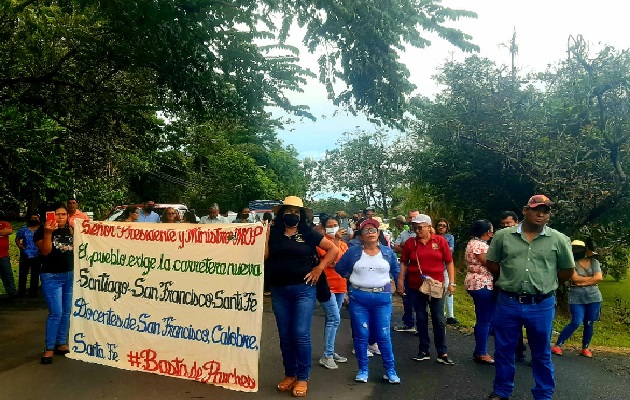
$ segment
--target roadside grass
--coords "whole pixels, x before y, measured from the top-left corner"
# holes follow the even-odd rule
[[[626,279],[616,282],[610,277],[605,278],[599,285],[604,299],[602,304],[601,319],[595,325],[594,336],[590,347],[595,351],[600,350],[630,354],[630,324],[621,323],[614,309],[616,296],[620,297],[625,308],[630,314],[630,275]],[[459,270],[457,276],[458,290],[455,299],[455,315],[461,324],[458,329],[464,333],[472,334],[475,322],[474,305],[472,299],[465,289],[464,283],[465,273]],[[558,334],[570,320],[570,314],[562,312],[560,307],[553,325],[554,332],[553,340],[557,339]],[[565,348],[573,348],[577,351],[581,350],[582,328],[579,328],[567,342]]]

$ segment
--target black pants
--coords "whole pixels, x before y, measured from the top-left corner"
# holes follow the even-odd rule
[[[41,258],[39,257],[29,258],[23,255],[20,256],[19,267],[18,290],[18,295],[22,296],[26,294],[26,289],[27,277],[30,271],[31,276],[29,290],[29,294],[33,297],[37,296],[38,291],[39,277],[41,265]]]

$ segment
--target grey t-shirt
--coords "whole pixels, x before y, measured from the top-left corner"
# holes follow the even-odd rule
[[[602,302],[603,298],[597,284],[589,286],[571,286],[569,290],[569,304],[586,304],[598,302]],[[596,273],[601,271],[600,262],[596,259],[592,258],[588,269],[582,268],[576,261],[576,267],[575,269],[578,275],[585,277],[591,277]]]

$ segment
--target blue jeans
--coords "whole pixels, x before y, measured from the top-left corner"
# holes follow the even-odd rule
[[[367,350],[369,338],[372,337],[378,345],[381,353],[384,368],[388,371],[394,371],[395,367],[390,331],[392,304],[392,297],[391,293],[385,292],[374,293],[353,289],[349,293],[349,303],[348,308],[350,315],[354,341],[354,347],[359,369],[359,371],[368,371],[368,361]]]
[[[566,341],[577,329],[580,325],[584,324],[582,343],[582,348],[588,348],[589,345],[593,336],[594,322],[599,319],[599,315],[601,306],[601,302],[594,302],[596,303],[582,304],[570,304],[571,322],[565,326],[560,334],[556,343],[558,345],[563,345]]]
[[[0,279],[1,279],[5,289],[5,292],[10,296],[15,296],[17,293],[13,273],[10,262],[10,258],[11,257],[8,256],[0,258]]]
[[[70,315],[72,304],[73,278],[73,271],[59,273],[41,273],[40,277],[42,285],[42,291],[48,305],[49,313],[46,324],[46,349],[53,349],[57,345],[68,344],[68,336]]]
[[[439,356],[447,353],[446,336],[446,327],[444,311],[444,297],[440,298],[429,298],[429,296],[422,293],[418,290],[410,289],[407,295],[410,296],[416,313],[416,326],[419,338],[419,352],[424,352],[428,353],[430,348],[430,340],[428,326],[427,302],[430,310],[436,350]]]
[[[334,348],[336,335],[340,322],[340,311],[345,297],[345,293],[331,293],[331,297],[329,301],[322,303],[320,303],[325,313],[324,349],[324,356],[328,358],[332,358],[334,354]]]
[[[272,304],[277,324],[280,341],[280,345],[285,372],[285,376],[294,377],[301,381],[309,380],[312,353],[310,332],[312,317],[316,301],[316,285],[298,284],[298,285],[272,286],[271,291]]]
[[[468,292],[472,297],[475,307],[476,322],[474,330],[475,340],[476,343],[474,355],[482,356],[487,354],[487,345],[489,334],[493,324],[495,309],[495,296],[492,290],[486,288],[482,288],[477,290],[468,290]]]
[[[403,313],[402,320],[404,327],[410,327],[414,326],[413,309],[413,305],[410,296],[408,295],[409,291],[407,278],[405,277],[404,281],[405,289],[405,293],[406,295],[402,297],[403,309]]]
[[[445,294],[445,301],[447,316],[449,318],[454,318],[454,294],[449,295],[447,294],[449,293]],[[444,287],[448,289],[450,281],[447,270],[445,266],[444,273]]]
[[[503,397],[510,397],[514,387],[515,365],[515,353],[520,330],[525,326],[532,356],[532,368],[535,385],[531,391],[534,399],[538,400],[543,399],[548,400],[552,398],[555,389],[554,368],[551,358],[551,344],[552,324],[555,314],[555,297],[551,296],[537,304],[520,304],[517,299],[511,298],[503,292],[499,292],[494,319],[495,345],[495,369],[494,392]]]

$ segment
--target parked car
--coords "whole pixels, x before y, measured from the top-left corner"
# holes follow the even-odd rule
[[[253,213],[255,217],[255,221],[262,221],[263,216],[266,212],[270,212],[274,218],[275,216],[272,210],[273,207],[282,204],[282,202],[275,200],[254,200],[250,201],[248,205],[251,213]]]
[[[178,204],[156,203],[154,209],[157,214],[161,216],[163,212],[166,208],[171,207],[175,208],[180,214],[181,220],[183,220],[184,212],[188,211],[188,207],[183,204]],[[121,221],[123,212],[128,205],[120,205],[115,207],[104,217],[103,221]],[[142,203],[138,204],[130,204],[142,209],[143,205]]]

